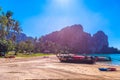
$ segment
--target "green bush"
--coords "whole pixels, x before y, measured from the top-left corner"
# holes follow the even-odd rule
[[[14,45],[11,40],[0,40],[0,54],[1,52],[3,56],[3,52],[5,54],[9,52],[10,51],[14,50]]]

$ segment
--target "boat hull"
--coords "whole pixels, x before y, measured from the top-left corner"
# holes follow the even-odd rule
[[[101,71],[116,71],[116,68],[97,68]]]
[[[90,64],[94,64],[96,62],[93,60],[60,60],[60,62],[71,63],[81,63]]]
[[[90,64],[94,64],[95,63],[95,59],[91,58],[85,58],[85,56],[57,56],[60,61],[60,62],[71,63],[81,63]]]
[[[95,57],[96,61],[111,61],[111,58],[109,57]]]

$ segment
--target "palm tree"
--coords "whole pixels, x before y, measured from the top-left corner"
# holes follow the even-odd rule
[[[13,19],[12,20],[13,12],[9,11],[5,12],[7,13],[2,12],[2,8],[0,6],[0,40],[4,41],[5,39],[7,41],[8,40],[7,37],[10,33],[14,33],[12,34],[14,35],[10,36],[10,39],[12,39],[12,42],[15,42],[16,38],[16,35],[14,34],[19,33],[23,30],[20,28],[20,23],[17,21]],[[8,45],[7,47],[9,47]]]
[[[11,37],[14,42],[16,39],[16,34],[14,33],[19,33],[17,34],[21,33],[22,29],[21,29],[19,21],[15,21],[14,23],[13,30],[12,28],[13,32],[12,37]]]
[[[0,35],[1,39],[5,39],[5,35],[7,34],[6,30],[6,26],[8,22],[8,20],[6,16],[5,16],[3,12],[0,16]]]

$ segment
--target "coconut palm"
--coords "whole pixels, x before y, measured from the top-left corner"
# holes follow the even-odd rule
[[[13,12],[9,11],[8,11],[5,13],[3,12],[1,6],[0,8],[0,37],[1,43],[4,41],[8,41],[8,39],[7,38],[10,33],[14,33],[12,34],[14,35],[10,36],[10,40],[12,40],[12,42],[15,42],[16,36],[16,35],[14,34],[19,33],[23,30],[20,28],[20,23],[17,21],[13,19],[12,20]],[[11,46],[8,45],[7,47],[9,48]],[[3,47],[2,45],[1,47]],[[4,52],[6,52],[5,50]],[[13,44],[14,43],[12,43],[12,44]]]
[[[0,36],[3,40],[4,39],[12,32],[13,32],[13,36],[12,34],[11,38],[16,38],[14,37],[16,36],[15,33],[19,33],[23,30],[20,28],[20,24],[19,21],[17,21],[13,19],[12,18],[13,12],[9,11],[8,11],[5,13],[1,11],[0,18]],[[1,10],[1,9],[0,8],[0,10]],[[14,40],[15,39],[13,39],[13,40]]]
[[[8,20],[6,16],[5,16],[3,12],[0,16],[0,35],[1,39],[4,39],[6,34],[7,34],[6,30],[6,26],[8,22]]]

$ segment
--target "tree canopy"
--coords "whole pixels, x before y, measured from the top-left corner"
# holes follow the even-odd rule
[[[20,25],[19,21],[12,18],[13,14],[13,12],[11,11],[4,12],[0,6],[0,52],[4,52],[5,53],[9,51],[14,49],[14,44],[16,35],[14,34],[16,33],[20,33],[22,30],[20,26]],[[12,32],[14,32],[10,38],[8,40],[7,36]]]

